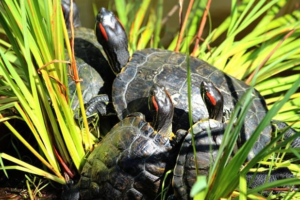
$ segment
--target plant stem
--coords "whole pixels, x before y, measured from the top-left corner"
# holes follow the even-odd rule
[[[178,52],[180,48],[180,45],[182,41],[183,36],[185,29],[189,14],[190,14],[191,10],[194,0],[190,0],[188,8],[183,22],[182,24],[180,19],[180,31],[176,46],[175,51]],[[180,17],[181,16],[182,10],[182,4],[179,12]],[[181,20],[181,17],[180,18]]]
[[[258,67],[257,72],[256,70],[254,71],[253,72],[246,81],[247,84],[249,84],[252,80],[254,76],[266,63],[275,52],[286,39],[296,30],[294,29],[291,30],[291,31],[286,34],[276,46],[263,61]]]
[[[203,32],[204,26],[205,26],[208,13],[209,9],[210,9],[211,1],[212,0],[208,0],[208,2],[202,18],[199,29],[197,35],[193,51],[191,55],[192,56],[196,56],[196,54],[198,47],[199,42]]]

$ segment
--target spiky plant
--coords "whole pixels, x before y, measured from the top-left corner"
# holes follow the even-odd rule
[[[300,11],[296,10],[278,18],[277,13],[289,1],[285,0],[260,1],[250,0],[237,1],[231,0],[231,15],[225,19],[221,25],[210,31],[206,38],[202,36],[204,26],[212,27],[205,22],[209,20],[209,8],[211,1],[195,0],[190,1],[186,16],[182,16],[181,29],[168,46],[162,46],[160,38],[162,28],[161,22],[165,20],[163,12],[163,0],[152,2],[148,0],[139,1],[127,0],[118,0],[110,3],[110,7],[116,8],[117,14],[129,35],[131,52],[148,47],[169,49],[187,53],[204,60],[229,74],[245,81],[253,86],[237,107],[237,112],[240,108],[242,113],[251,104],[251,98],[250,94],[254,87],[264,96],[270,110],[252,137],[229,162],[230,153],[237,137],[229,137],[229,134],[237,136],[243,118],[243,114],[237,119],[238,123],[233,128],[233,121],[231,121],[224,135],[224,142],[220,152],[224,152],[223,156],[219,155],[206,180],[201,176],[193,191],[194,195],[199,193],[196,199],[217,199],[230,196],[236,188],[240,185],[240,199],[271,186],[266,185],[254,190],[247,191],[243,176],[258,162],[276,167],[284,165],[290,168],[294,172],[299,172],[299,166],[293,164],[299,154],[295,149],[280,149],[288,146],[288,141],[274,147],[275,142],[280,139],[279,137],[274,140],[241,170],[244,161],[260,132],[272,119],[277,119],[287,122],[295,128],[299,128],[300,95],[299,91],[300,77],[299,72],[300,52],[299,43]],[[82,142],[82,138],[90,134],[83,134],[87,128],[80,130],[73,118],[73,112],[69,106],[66,65],[64,53],[64,42],[68,51],[74,71],[75,79],[80,80],[76,75],[76,68],[62,14],[60,6],[60,0],[46,1],[34,0],[1,0],[0,15],[1,31],[6,38],[0,40],[0,106],[0,120],[47,168],[40,169],[1,151],[0,158],[1,168],[8,177],[7,169],[16,169],[45,177],[58,183],[65,184],[65,180],[58,162],[60,156],[66,163],[74,165],[79,173],[84,155],[89,151],[91,144]],[[11,124],[10,119],[22,120],[27,124],[39,147],[40,152],[33,148]],[[287,183],[292,184],[299,183],[298,178],[277,183],[273,183],[272,187]],[[284,152],[292,152],[295,156],[287,160],[282,159]],[[3,158],[17,164],[9,166],[4,165]],[[221,39],[224,35],[226,36],[218,46],[212,46],[214,42]],[[255,23],[253,30],[244,31],[249,25]],[[6,115],[5,111],[14,109],[14,115]],[[78,82],[77,90],[80,95],[80,86]],[[178,14],[182,14],[180,3]],[[81,100],[82,112],[84,108]]]

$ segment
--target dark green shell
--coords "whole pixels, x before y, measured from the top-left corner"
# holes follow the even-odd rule
[[[110,95],[111,91],[112,83],[115,76],[111,71],[110,67],[106,59],[102,46],[98,43],[93,30],[81,27],[75,28],[74,48],[76,60],[77,67],[79,74],[80,79],[82,79],[81,86],[83,97],[84,102],[86,103],[93,97],[100,93]],[[69,76],[68,80],[69,84],[70,98],[72,99],[74,95],[74,99],[72,103],[72,108],[74,109],[79,105],[78,99],[76,93],[75,83]]]
[[[174,166],[177,154],[172,153],[172,148],[169,143],[165,144],[159,144],[160,135],[155,133],[152,127],[144,120],[138,117],[128,117],[113,127],[111,131],[106,135],[98,146],[94,150],[88,158],[82,170],[80,184],[81,199],[129,199],[138,199],[153,200],[160,191],[161,181],[167,169]]]
[[[210,120],[196,123],[193,127],[195,146],[197,154],[196,154],[198,170],[199,175],[207,176],[209,172],[210,167],[213,162],[213,160],[217,155],[220,144],[224,130],[224,124],[218,122],[214,120]],[[185,200],[189,199],[190,190],[196,181],[197,177],[196,173],[195,160],[192,143],[192,136],[189,131],[182,144],[178,155],[176,164],[174,168],[173,178],[173,182],[172,182],[175,194],[178,199]],[[211,131],[210,135],[207,134],[206,129],[209,127]],[[218,141],[214,142],[213,137],[218,137]]]
[[[81,84],[81,89],[84,102],[85,103],[86,103],[93,97],[97,95],[104,84],[104,81],[100,75],[96,70],[81,59],[80,58],[76,58],[76,64],[79,76],[82,80],[80,84]],[[72,108],[73,110],[79,106],[78,96],[76,94],[76,87],[75,83],[70,76],[68,76],[69,90],[70,94],[70,98],[72,102]]]
[[[116,111],[121,119],[129,113],[134,112],[141,112],[146,114],[147,119],[151,119],[147,106],[148,91],[154,82],[164,86],[171,96],[175,107],[175,111],[173,121],[173,128],[174,132],[180,128],[187,130],[189,128],[188,115],[187,75],[187,57],[183,54],[165,50],[155,49],[147,49],[135,52],[123,71],[117,76],[113,84],[113,92],[112,90],[113,101]],[[191,71],[192,91],[192,114],[194,123],[200,120],[208,118],[208,112],[204,103],[201,97],[199,88],[202,81],[211,81],[221,92],[224,99],[224,112],[233,110],[238,101],[249,87],[245,83],[226,74],[205,62],[197,58],[189,57],[189,63]],[[254,99],[246,116],[245,122],[241,132],[241,139],[240,144],[243,144],[252,134],[267,112],[265,101],[257,91],[253,92]],[[269,141],[262,137],[253,149],[257,153]],[[271,133],[271,125],[264,130],[262,135],[267,135]]]

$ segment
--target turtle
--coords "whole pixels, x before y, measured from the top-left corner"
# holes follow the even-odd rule
[[[172,132],[172,119],[174,111],[173,104],[170,97],[163,86],[155,84],[151,87],[149,94],[149,107],[153,114],[153,121],[151,125],[146,121],[141,113],[132,113],[115,125],[88,157],[83,167],[80,179],[77,186],[81,195],[81,199],[138,199],[153,200],[159,192],[161,188],[161,182],[166,170],[170,169],[174,166],[177,155],[175,141]],[[74,195],[69,198],[66,194],[65,199],[75,199]]]
[[[208,108],[209,115],[209,119],[201,120],[194,124],[192,128],[193,130],[196,153],[197,165],[195,165],[195,158],[192,143],[192,139],[191,128],[184,138],[179,151],[175,167],[174,168],[172,182],[174,193],[177,199],[184,200],[192,199],[190,196],[191,189],[197,179],[197,174],[196,170],[198,171],[198,175],[202,175],[207,176],[212,162],[214,162],[219,150],[227,123],[222,122],[223,113],[222,108],[224,103],[221,92],[210,82],[201,82],[200,91],[203,99]],[[272,171],[271,175],[269,177],[267,171],[256,173],[249,172],[246,174],[246,178],[249,188],[253,188],[265,184],[268,177],[268,182],[272,182],[280,179],[293,178],[294,176],[288,168],[284,167]],[[255,146],[264,145],[265,141],[256,141]],[[253,149],[249,152],[255,156],[258,152]],[[265,140],[270,140],[271,134],[265,136],[264,134]],[[182,131],[181,135],[185,135]]]
[[[115,75],[111,72],[110,67],[107,61],[106,56],[101,45],[97,41],[93,29],[86,28],[81,26],[79,9],[76,3],[73,1],[73,15],[74,37],[74,47],[75,59],[79,77],[81,80],[81,89],[84,103],[86,103],[87,108],[89,104],[91,99],[96,96],[100,94],[107,94],[104,96],[96,97],[106,104],[108,104],[111,93],[112,83],[115,77]],[[69,95],[72,102],[71,108],[74,110],[79,106],[79,102],[76,93],[76,87],[75,82],[69,75],[68,80]],[[70,33],[70,25],[69,21],[70,7],[70,0],[62,0],[61,3],[63,14],[65,19],[65,23],[69,33]],[[103,109],[97,109],[104,115],[107,113],[102,103],[99,107]],[[67,52],[65,50],[66,59],[69,60]],[[89,113],[87,110],[87,115],[91,115],[94,113]],[[74,115],[78,117],[78,115]]]
[[[189,108],[188,103],[188,95],[187,66],[189,65],[191,73],[190,77],[191,81],[191,101],[193,124],[202,119],[207,119],[209,114],[205,104],[198,89],[198,84],[202,82],[213,82],[221,93],[224,100],[223,113],[223,120],[228,120],[232,111],[248,89],[253,88],[243,82],[229,75],[200,59],[180,53],[162,49],[154,49],[150,48],[137,51],[130,58],[128,50],[128,40],[124,28],[120,22],[111,11],[101,8],[96,16],[95,33],[98,41],[102,46],[108,59],[111,69],[116,76],[113,82],[111,99],[116,113],[120,120],[130,113],[135,112],[140,112],[145,114],[147,120],[150,120],[150,114],[147,108],[147,99],[149,88],[156,83],[164,85],[169,92],[174,103],[175,108],[173,120],[173,131],[175,132],[180,129],[190,129],[188,113]],[[251,136],[268,111],[265,100],[257,90],[253,89],[252,96],[252,102],[247,112],[240,134],[239,146],[244,144]],[[254,154],[258,152],[270,141],[264,136],[272,134],[272,123],[265,127],[258,139],[259,146],[253,146],[253,153],[248,155],[248,160],[252,159]],[[297,148],[300,144],[300,139],[298,136],[291,146]],[[297,132],[291,128],[288,135],[292,135]],[[286,123],[280,121],[281,127],[287,127]],[[89,110],[93,110],[93,105],[91,105]]]
[[[78,184],[70,188],[63,193],[63,199],[74,200],[79,199],[79,195],[83,199],[146,199],[154,199],[159,195],[162,188],[162,181],[167,171],[174,168],[174,177],[178,176],[179,160],[183,160],[182,155],[186,145],[189,135],[186,130],[179,130],[174,134],[172,134],[172,119],[174,112],[174,107],[170,96],[163,86],[154,83],[150,90],[148,99],[149,109],[153,115],[152,127],[145,119],[142,113],[133,113],[129,115],[113,127],[111,131],[108,133],[90,155],[84,165]],[[262,173],[258,172],[258,177],[251,181],[252,174],[247,174],[248,182],[252,181],[255,186],[259,185],[264,180],[268,177],[268,173]],[[290,172],[271,173],[272,181],[291,174]],[[171,191],[169,198],[185,199],[185,195],[176,192],[174,196]],[[178,179],[173,185],[175,189],[178,187]],[[187,159],[191,156],[190,152],[186,152]],[[202,154],[198,147],[197,155]],[[203,166],[209,166],[205,162]],[[195,164],[189,162],[190,166]],[[195,138],[199,141],[199,136]],[[209,168],[205,168],[206,173]],[[185,177],[191,179],[194,177]],[[183,138],[185,142],[182,143]]]
[[[113,82],[111,99],[116,113],[120,120],[129,114],[135,112],[140,112],[146,115],[146,120],[151,120],[151,115],[147,108],[148,90],[156,83],[165,86],[170,94],[175,106],[173,121],[173,131],[175,132],[180,129],[188,130],[190,128],[188,115],[187,64],[189,63],[191,74],[191,94],[193,124],[202,119],[207,119],[209,114],[198,88],[199,83],[206,81],[213,82],[220,91],[224,100],[223,112],[224,120],[228,120],[230,113],[234,108],[243,95],[250,87],[243,82],[225,73],[213,66],[200,59],[185,55],[181,53],[160,49],[145,49],[136,51],[130,59],[128,49],[128,40],[123,26],[111,11],[101,8],[96,17],[95,34],[99,43],[102,45],[108,59],[111,69],[116,76]],[[243,144],[251,135],[265,115],[267,111],[265,100],[258,91],[252,90],[253,102],[248,111],[241,133],[241,140],[240,144]],[[272,130],[270,125],[263,130],[262,136],[270,134]],[[261,147],[255,147],[256,151],[260,151]],[[264,138],[260,138],[259,140],[266,142]],[[248,159],[252,159],[251,154]]]
[[[187,115],[186,111],[178,106],[188,107],[185,101],[187,97],[182,97],[178,90],[176,94],[177,83],[185,72],[182,68],[182,63],[186,60],[186,56],[182,54],[158,49],[148,49],[136,52],[133,56],[128,64],[129,54],[127,50],[127,38],[123,27],[119,22],[115,22],[114,26],[106,26],[113,20],[118,21],[111,12],[106,11],[103,7],[97,16],[96,35],[104,40],[103,46],[111,66],[115,71],[116,76],[112,88],[112,98],[114,106],[121,122],[117,124],[89,156],[83,170],[79,185],[81,196],[88,199],[99,198],[116,199],[123,198],[138,199],[145,198],[154,199],[158,192],[157,188],[160,188],[161,178],[152,179],[145,170],[140,171],[143,176],[139,177],[143,180],[134,184],[126,180],[132,180],[132,175],[129,175],[123,170],[115,168],[122,166],[126,168],[126,171],[136,172],[136,166],[139,167],[144,163],[145,159],[150,161],[152,165],[148,168],[142,168],[153,170],[153,173],[165,173],[166,169],[171,169],[178,153],[175,149],[180,146],[180,142],[183,137],[180,130],[186,131],[188,127],[185,122]],[[169,95],[174,103],[175,107],[174,113],[176,117],[184,112],[185,113],[173,121],[173,125],[180,124],[175,129],[177,138],[173,148],[175,152],[170,154],[165,152],[168,157],[157,157],[157,160],[151,161],[151,156],[157,154],[157,150],[152,150],[157,148],[157,144],[147,146],[139,145],[135,146],[131,136],[121,128],[126,125],[130,129],[148,121],[139,116],[127,114],[145,111],[145,103],[153,102],[149,96],[150,88],[158,84],[169,82],[174,84],[167,84],[166,88],[175,91]],[[194,83],[209,80],[218,85],[222,85],[222,81],[226,80],[226,87],[221,87],[220,91],[224,99],[223,116],[226,116],[227,111],[232,109],[240,97],[246,90],[249,86],[227,75],[210,65],[198,59],[190,58],[195,63],[203,65],[205,69],[199,69],[194,63],[192,80],[195,79]],[[261,118],[260,113],[263,117],[266,111],[266,107],[263,99],[257,91],[254,91],[255,101],[254,105],[248,117],[255,116],[259,116],[253,125]],[[203,102],[199,104],[200,106],[199,113],[194,113],[194,120],[197,125],[199,120],[204,119],[209,117],[209,110],[207,106],[201,98],[201,93],[194,88],[193,91],[193,96],[199,96],[193,100]],[[166,74],[162,76],[164,81],[160,82],[161,79],[156,77],[163,71],[156,71],[158,69],[156,65],[172,62],[167,69],[170,70],[170,79],[166,80]],[[126,148],[132,148],[133,154],[126,154],[120,157],[110,144],[117,144]],[[123,159],[131,158],[126,166],[115,162],[118,158]],[[120,49],[116,46],[106,44],[109,39],[122,45]],[[142,95],[133,101],[127,102],[127,97],[133,96]],[[140,139],[146,143],[154,141],[151,137],[146,139]],[[152,111],[155,111],[158,107],[154,102]],[[165,162],[171,166],[161,165],[161,161]],[[250,135],[251,131],[244,129],[243,131]],[[143,154],[144,150],[147,152],[151,151],[153,154]],[[116,174],[112,173],[109,169],[116,169]],[[144,69],[144,64],[148,62],[149,66]],[[151,116],[150,112],[146,111],[146,116]],[[128,191],[125,195],[119,190]],[[157,69],[154,71],[146,71],[152,68]],[[137,79],[137,74],[144,78]],[[122,108],[122,104],[126,104],[126,108]],[[104,180],[101,179],[100,175],[104,175]],[[113,175],[115,176],[108,176],[108,172]],[[112,36],[112,32],[118,33]],[[109,57],[110,51],[117,53],[112,53]],[[130,120],[135,123],[127,123]],[[157,185],[153,186],[153,180]],[[261,111],[256,114],[256,110]],[[248,123],[244,127],[248,128]],[[113,187],[118,187],[118,189],[113,189]],[[99,32],[103,35],[98,36]],[[138,131],[135,128],[133,132]],[[155,134],[160,138],[159,134]],[[105,153],[109,151],[111,154]],[[174,69],[171,66],[175,65]],[[126,99],[124,94],[127,94]],[[93,103],[90,105],[97,105]]]

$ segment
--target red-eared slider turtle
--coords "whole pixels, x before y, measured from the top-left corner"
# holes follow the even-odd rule
[[[189,62],[191,71],[192,103],[192,111],[193,121],[196,122],[202,119],[207,119],[209,116],[206,106],[201,97],[199,89],[199,83],[206,81],[213,82],[220,91],[224,99],[223,114],[228,113],[233,110],[238,101],[249,87],[245,83],[230,76],[221,71],[202,60],[192,57],[187,58],[185,54],[159,49],[146,49],[135,52],[129,62],[129,54],[127,48],[127,37],[122,25],[116,18],[113,13],[102,8],[97,15],[95,33],[99,42],[103,47],[113,72],[118,75],[113,82],[112,95],[113,103],[118,116],[121,120],[128,114],[134,112],[141,112],[145,114],[148,120],[150,115],[147,109],[147,98],[149,89],[155,83],[165,86],[172,98],[175,108],[173,122],[173,130],[184,129],[189,129],[188,116],[187,67],[187,62]],[[267,110],[265,102],[261,95],[257,91],[253,91],[253,102],[247,114],[246,119],[241,134],[242,143],[248,139],[266,114]],[[271,134],[271,126],[267,126],[264,130],[262,134]],[[255,150],[260,151],[259,146]]]
[[[79,184],[81,199],[138,199],[153,200],[159,192],[161,188],[161,182],[166,170],[174,166],[177,154],[173,148],[171,139],[172,135],[172,120],[174,109],[173,104],[168,94],[163,87],[157,85],[153,85],[150,91],[149,100],[149,108],[154,113],[152,127],[142,116],[144,115],[135,113],[130,115],[114,126],[111,130],[89,156],[82,170]]]
[[[174,180],[175,195],[170,194],[179,200],[189,198],[186,194],[194,182],[195,174],[189,170],[193,167],[186,168],[186,162],[191,166],[195,164],[189,161],[194,159],[190,150],[192,145],[188,144],[190,137],[188,134],[185,139],[178,154],[178,150],[181,144],[181,140],[186,132],[185,130],[179,130],[174,138],[171,139],[172,119],[174,106],[170,97],[163,87],[154,84],[151,89],[148,100],[150,110],[154,113],[152,126],[145,121],[142,114],[134,113],[124,119],[116,125],[111,130],[94,150],[88,158],[81,173],[81,178],[78,184],[65,191],[63,195],[63,199],[74,200],[79,199],[79,192],[82,199],[91,199],[112,200],[129,199],[136,200],[140,199],[151,200],[155,199],[161,191],[161,184],[166,171],[174,168],[177,155],[178,155],[177,164],[174,171]],[[258,173],[257,178],[251,180],[252,174],[247,175],[248,184],[251,181],[253,186],[257,186],[265,180],[269,173]],[[207,159],[207,152],[201,152],[201,149],[197,148],[197,155],[204,155],[204,159],[200,156],[202,160],[203,170],[202,175],[207,173],[210,160]],[[291,174],[289,171],[271,173],[271,182]],[[209,143],[198,141],[202,139],[196,133],[196,141],[206,148],[213,142],[206,140]],[[180,179],[188,179],[191,185],[186,186],[182,184]],[[191,173],[184,173],[180,176],[180,170]],[[213,133],[216,129],[211,126]],[[217,101],[217,107],[221,104]],[[224,126],[221,122],[219,127]],[[208,126],[204,124],[203,128]]]
[[[198,175],[208,175],[211,164],[215,159],[222,141],[224,131],[226,127],[226,123],[222,123],[223,111],[222,113],[223,101],[222,95],[220,92],[211,82],[202,82],[201,87],[201,93],[204,101],[208,107],[209,119],[199,121],[193,125],[193,129],[196,152]],[[192,143],[192,135],[190,129],[181,145],[180,151],[179,151],[176,164],[174,168],[172,185],[174,189],[174,193],[177,199],[184,200],[192,199],[190,196],[190,190],[196,181],[197,177],[194,153]],[[295,177],[288,168],[278,168],[280,169],[273,170],[270,176],[268,177],[268,171],[264,172],[260,172],[256,174],[252,173],[247,173],[246,178],[248,183],[248,187],[253,188],[266,183],[266,178],[270,182],[282,179]],[[261,136],[254,146],[255,148],[249,152],[254,155],[258,153],[255,149],[259,146],[260,150],[270,139],[272,134],[267,134]]]
[[[112,83],[115,77],[110,68],[101,45],[98,43],[94,33],[94,30],[89,28],[81,27],[78,5],[74,1],[73,6],[73,14],[74,36],[74,49],[77,68],[81,82],[81,89],[83,97],[84,103],[88,103],[91,99],[93,97],[99,94],[106,94],[110,96],[111,94]],[[78,108],[79,104],[78,98],[76,94],[76,86],[74,81],[69,76],[68,78],[70,97],[72,101],[72,109]],[[62,0],[61,4],[67,28],[70,29],[69,19],[70,7],[70,0]],[[101,99],[107,101],[109,100],[107,96]],[[65,59],[69,60],[67,52],[66,54],[67,58]]]

